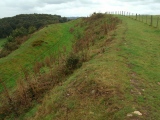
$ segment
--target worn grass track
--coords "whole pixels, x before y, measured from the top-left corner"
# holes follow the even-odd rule
[[[160,30],[149,26],[143,23],[124,17],[120,17],[126,25],[127,29],[126,32],[124,36],[124,42],[122,46],[121,44],[121,56],[123,56],[125,60],[126,64],[128,64],[129,70],[130,68],[129,75],[130,77],[131,95],[133,98],[133,106],[139,110],[143,113],[143,115],[142,119],[148,119],[146,120],[155,119],[159,120],[160,106],[159,102],[160,100],[160,92],[159,94],[160,88],[160,83],[159,85],[160,79],[160,51],[159,53],[160,45]]]

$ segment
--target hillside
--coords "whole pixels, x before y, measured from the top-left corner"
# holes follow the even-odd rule
[[[6,85],[10,88],[12,88],[14,87],[16,83],[16,79],[17,79],[21,76],[23,76],[23,74],[21,74],[21,70],[24,66],[27,69],[31,70],[36,62],[44,60],[50,54],[56,54],[57,50],[59,49],[61,50],[65,45],[68,52],[71,48],[71,41],[73,40],[73,36],[69,31],[70,27],[74,25],[76,23],[72,22],[67,22],[69,23],[58,24],[54,24],[47,27],[45,27],[39,31],[32,34],[30,38],[19,47],[20,48],[16,50],[12,53],[6,57],[0,59],[0,73],[1,79],[5,81]],[[39,43],[35,46],[32,45],[35,44],[37,43]],[[0,92],[2,88],[3,87],[0,87]]]
[[[47,43],[52,43],[51,39],[45,39],[51,34],[49,28],[54,28],[53,31],[56,30],[53,35],[57,41],[61,41],[60,48],[65,44],[72,53],[65,56],[61,55],[53,62],[50,61],[48,67],[41,67],[45,68],[45,72],[37,75],[37,81],[35,82],[31,75],[29,82],[18,84],[17,88],[22,89],[18,91],[21,96],[20,102],[27,103],[25,104],[19,104],[19,108],[16,112],[15,108],[12,114],[5,118],[7,119],[12,119],[15,117],[20,120],[24,119],[31,120],[90,120],[149,120],[158,120],[160,117],[160,108],[159,104],[160,94],[159,95],[160,87],[160,60],[159,62],[160,57],[159,50],[160,46],[159,42],[160,34],[160,30],[147,25],[124,16],[115,16],[98,14],[94,14],[88,18],[84,18],[66,23],[49,26],[36,33],[20,48],[6,58],[1,60],[0,64],[7,65],[2,62],[10,61],[14,58],[16,62],[26,66],[27,59],[20,62],[17,62],[18,58],[27,58],[33,60],[35,53],[41,55],[44,49],[43,45],[38,48],[32,47],[35,49],[27,49],[27,45],[31,45],[38,38],[45,33],[48,36],[43,36]],[[34,83],[33,86],[37,91],[34,100],[28,93],[22,93],[27,91],[33,87],[29,87],[30,83]],[[31,53],[37,50],[32,56],[27,55],[27,53]],[[39,61],[43,61],[45,57],[40,57]],[[41,90],[37,89],[36,85],[43,88]],[[24,106],[27,109],[22,112],[18,111],[19,110],[23,110]],[[49,53],[44,56],[49,56],[51,60],[51,57]],[[58,31],[55,26],[60,26]],[[55,45],[52,49],[58,49]],[[16,117],[16,113],[22,113]],[[20,100],[11,99],[15,102]],[[66,45],[66,35],[68,41]],[[31,106],[27,108],[29,102]],[[47,82],[52,85],[46,85]],[[43,85],[38,82],[45,83]],[[6,72],[10,77],[9,72]],[[46,65],[48,63],[45,59]],[[2,117],[6,115],[1,114]],[[63,36],[60,39],[59,36]],[[9,63],[7,67],[10,67]]]
[[[19,48],[19,46],[25,42],[29,38],[31,34],[40,29],[50,24],[61,23],[67,22],[67,18],[59,16],[60,15],[56,15],[40,14],[20,14],[22,15],[17,15],[13,17],[11,17],[0,19],[0,38],[7,38],[7,41],[4,43],[2,48],[0,52],[0,58],[5,57],[15,50]]]
[[[158,51],[159,47],[159,35],[160,30],[151,27],[147,25],[129,18],[119,16],[123,23],[118,26],[117,30],[116,30],[108,35],[107,38],[97,42],[90,50],[92,58],[91,60],[83,64],[81,68],[75,71],[62,85],[63,86],[58,86],[49,93],[43,100],[42,105],[36,106],[32,114],[34,116],[29,119],[52,119],[61,120],[65,119],[72,120],[87,120],[91,119],[96,120],[125,120],[123,119],[130,120],[158,120],[160,111],[159,100],[160,95],[159,92],[160,64],[159,59],[160,55]],[[99,51],[104,48],[104,53]]]

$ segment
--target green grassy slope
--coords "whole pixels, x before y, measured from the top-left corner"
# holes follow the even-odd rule
[[[15,85],[15,81],[21,74],[21,67],[26,67],[30,69],[33,65],[33,63],[37,61],[42,60],[47,56],[52,53],[56,53],[58,50],[63,48],[65,45],[68,51],[71,49],[71,44],[73,39],[73,35],[69,32],[70,27],[71,27],[75,24],[73,21],[71,22],[60,24],[56,24],[50,25],[31,35],[31,37],[25,43],[20,46],[20,48],[13,52],[8,56],[0,59],[0,75],[3,81],[5,81],[8,87],[12,87]],[[32,45],[34,41],[43,41],[43,43],[39,46],[37,46],[33,47]]]
[[[160,46],[159,42],[160,34],[160,30],[150,27],[142,23],[123,16],[119,16],[123,23],[119,25],[117,30],[111,33],[103,39],[99,41],[93,46],[90,48],[89,52],[92,57],[91,60],[83,64],[81,68],[75,71],[62,85],[55,88],[43,99],[42,104],[38,107],[37,111],[32,112],[32,117],[27,115],[26,119],[39,120],[53,120],[51,119],[60,120],[67,120],[65,119],[74,120],[91,120],[125,120],[132,120],[136,119],[141,120],[158,120],[160,117],[160,108],[159,104],[160,96],[159,92],[160,90],[160,60],[159,62],[160,57],[159,50]],[[135,111],[138,111],[143,114],[141,116],[131,113]],[[127,114],[131,114],[130,118]],[[105,50],[102,53],[102,48]]]

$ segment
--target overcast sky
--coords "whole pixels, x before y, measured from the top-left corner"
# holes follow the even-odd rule
[[[74,16],[89,16],[91,13],[96,12],[116,11],[124,11],[133,13],[148,14],[160,14],[160,0],[1,0],[0,3],[0,18],[7,17],[16,16],[14,15],[21,14],[39,13],[52,14],[57,14],[63,16],[69,17]]]

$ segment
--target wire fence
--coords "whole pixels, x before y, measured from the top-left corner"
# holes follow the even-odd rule
[[[160,15],[153,15],[141,14],[128,12],[122,11],[113,11],[115,12],[111,11],[113,12],[106,12],[106,14],[120,15],[128,17],[133,19],[144,23],[148,25],[156,28],[160,28],[160,21],[159,23],[160,19]]]

